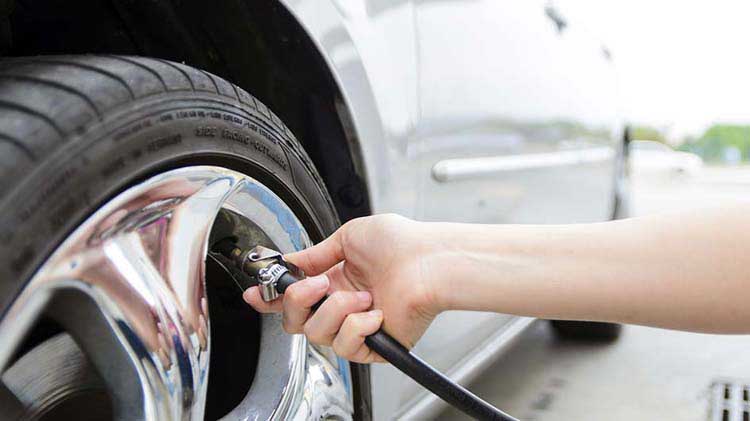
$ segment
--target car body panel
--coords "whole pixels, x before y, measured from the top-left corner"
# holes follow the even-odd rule
[[[639,176],[654,177],[695,176],[700,172],[704,164],[701,157],[690,152],[676,151],[667,145],[659,142],[654,141],[634,140],[630,145],[630,165],[633,173]]]
[[[442,181],[432,177],[420,177],[421,208],[416,212],[420,219],[494,223],[551,223],[596,221],[611,215],[611,202],[602,199],[613,195],[612,177],[616,152],[612,129],[617,123],[612,67],[597,44],[591,42],[572,25],[560,33],[545,14],[545,1],[512,2],[474,1],[470,2],[421,2],[418,11],[420,30],[420,78],[422,111],[419,128],[419,161],[422,174],[456,159],[482,157],[485,164],[495,158],[495,171],[483,171],[482,162],[469,162],[466,169],[475,168],[461,179]],[[449,208],[434,205],[455,201]]]
[[[373,211],[377,213],[388,211],[411,215],[416,205],[416,175],[409,165],[408,141],[414,131],[417,113],[414,54],[413,6],[410,1],[281,0],[300,23],[317,46],[328,65],[347,106],[358,140]],[[384,7],[372,6],[384,2]]]
[[[502,2],[487,0],[282,0],[319,48],[343,94],[356,130],[374,213],[394,212],[417,219],[491,223],[562,223],[600,221],[612,218],[622,131],[616,105],[616,80],[608,52],[575,24],[565,23],[561,29],[558,12],[548,1]],[[501,351],[503,346],[485,347],[488,338],[501,338],[504,344],[521,331],[519,318],[499,314],[456,312],[439,317],[416,347],[415,352],[444,372],[468,379],[471,365]],[[375,419],[431,414],[439,402],[427,399],[421,389],[390,366],[377,366],[372,370]]]

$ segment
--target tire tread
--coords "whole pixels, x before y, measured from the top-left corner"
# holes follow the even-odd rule
[[[18,139],[6,134],[0,133],[0,143],[4,143],[10,145],[15,148],[21,151],[26,157],[32,161],[32,162],[36,160],[36,156],[23,142]]]
[[[81,91],[75,88],[54,80],[33,76],[13,73],[9,72],[0,72],[0,80],[5,79],[13,81],[44,85],[45,85],[54,89],[62,90],[79,98],[89,106],[97,115],[97,117],[101,117],[101,111],[95,102],[87,95]]]
[[[31,62],[51,64],[56,64],[64,66],[68,66],[78,68],[82,70],[86,70],[106,76],[110,78],[126,89],[132,99],[137,98],[131,86],[122,76],[110,71],[86,62],[86,57],[96,57],[94,56],[83,56],[82,58],[63,56],[39,56],[34,58],[30,59]]]
[[[20,150],[19,154],[30,159],[17,159],[11,156],[0,156],[0,161],[13,160],[17,162],[0,162],[0,178],[31,170],[38,161],[44,161],[76,133],[85,131],[87,125],[97,122],[104,114],[144,97],[182,90],[217,95],[243,104],[267,119],[263,126],[279,135],[287,146],[300,158],[305,168],[321,186],[325,185],[307,154],[278,116],[245,90],[211,73],[168,60],[136,56],[94,55],[71,56],[67,55],[8,58],[0,60],[0,141]],[[38,98],[49,98],[45,101],[27,99],[18,88],[19,82],[31,85]],[[80,107],[73,106],[76,102],[83,103],[91,110],[91,116],[80,112]],[[321,190],[321,198],[330,202],[330,197]],[[77,113],[68,113],[67,109],[77,109]]]
[[[131,64],[132,65],[143,69],[154,76],[158,80],[162,87],[164,92],[169,90],[166,82],[164,78],[161,74],[151,67],[146,64],[138,61],[136,59],[125,56],[109,55],[107,57],[112,59]]]
[[[21,103],[7,100],[0,95],[0,114],[3,114],[3,109],[12,111],[16,111],[20,113],[25,114],[33,118],[44,122],[58,134],[62,136],[65,132],[55,120],[41,111],[36,110]]]

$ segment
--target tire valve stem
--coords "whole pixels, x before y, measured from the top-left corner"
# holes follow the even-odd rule
[[[231,260],[234,265],[251,278],[253,282],[259,286],[260,294],[264,301],[273,301],[285,292],[286,288],[298,280],[305,277],[303,271],[294,265],[284,260],[280,252],[258,245],[248,250],[243,250],[234,244],[225,243],[218,248],[222,255]]]

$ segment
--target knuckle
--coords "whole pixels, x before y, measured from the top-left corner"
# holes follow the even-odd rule
[[[291,303],[295,302],[298,294],[294,285],[292,285],[287,288],[283,295],[284,304],[285,306]]]
[[[334,353],[345,359],[351,359],[352,355],[353,354],[346,349],[341,347],[341,345],[334,343],[333,347]]]
[[[297,326],[293,323],[286,317],[285,316],[282,320],[282,326],[285,332],[289,334],[294,334],[301,333],[299,327]]]
[[[287,299],[290,303],[295,304],[299,303],[303,296],[303,294],[298,285],[300,284],[294,284],[289,286],[285,292],[284,297],[286,301]]]
[[[305,324],[303,327],[303,332],[310,342],[320,345],[326,345],[326,339],[324,335],[322,335],[316,330],[311,327],[310,324]]]
[[[285,318],[282,322],[282,326],[284,331],[289,334],[293,333],[290,328],[289,324]]]
[[[361,330],[363,326],[362,321],[362,317],[358,314],[349,314],[346,318],[343,324],[342,329],[344,328],[348,331],[352,333],[357,333]]]
[[[399,215],[395,214],[386,214],[377,222],[381,232],[386,236],[395,236],[400,234],[403,227],[403,225],[406,220],[405,218]]]
[[[382,227],[386,227],[397,222],[398,221],[400,217],[397,215],[393,213],[388,213],[384,214],[378,215],[376,221],[378,225]]]
[[[342,270],[345,276],[349,279],[362,279],[363,275],[362,271],[355,265],[349,264],[345,261],[342,266]]]
[[[353,229],[351,225],[350,228],[341,232],[340,239],[341,245],[343,249],[348,251],[352,247],[353,239],[352,233]]]
[[[340,230],[342,234],[346,233],[352,229],[354,227],[362,223],[366,218],[367,217],[358,217],[348,221],[341,226],[339,230]]]
[[[312,272],[317,273],[321,271],[312,256],[312,253],[307,253],[303,255],[303,259],[305,260],[305,266],[303,267],[307,267],[310,268]]]
[[[309,323],[306,324],[302,326],[302,332],[310,341],[315,342],[316,336],[316,335],[314,331]]]
[[[333,352],[342,357],[347,359],[351,359],[354,355],[354,354],[349,347],[344,346],[337,336],[332,343]]]
[[[368,363],[369,361],[368,362],[369,349],[365,346],[360,346],[353,354],[351,358],[351,360],[359,363]]]
[[[344,357],[343,349],[341,347],[338,337],[333,340],[331,347],[335,354],[340,355],[338,356]]]
[[[347,294],[341,291],[337,291],[330,295],[330,297],[326,300],[330,300],[333,307],[339,308],[343,307],[347,305],[349,300]]]
[[[369,217],[358,217],[347,222],[340,228],[340,242],[344,250],[347,250],[353,247],[356,247],[358,243],[357,239],[361,234],[364,229],[368,226],[371,221]]]

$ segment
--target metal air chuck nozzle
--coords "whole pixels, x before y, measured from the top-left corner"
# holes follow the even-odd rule
[[[305,277],[303,272],[299,268],[283,259],[283,255],[277,251],[258,245],[246,251],[236,247],[231,250],[228,257],[230,257],[238,268],[255,280],[258,284],[261,296],[264,301],[273,301],[285,292],[286,288],[296,281]]]

